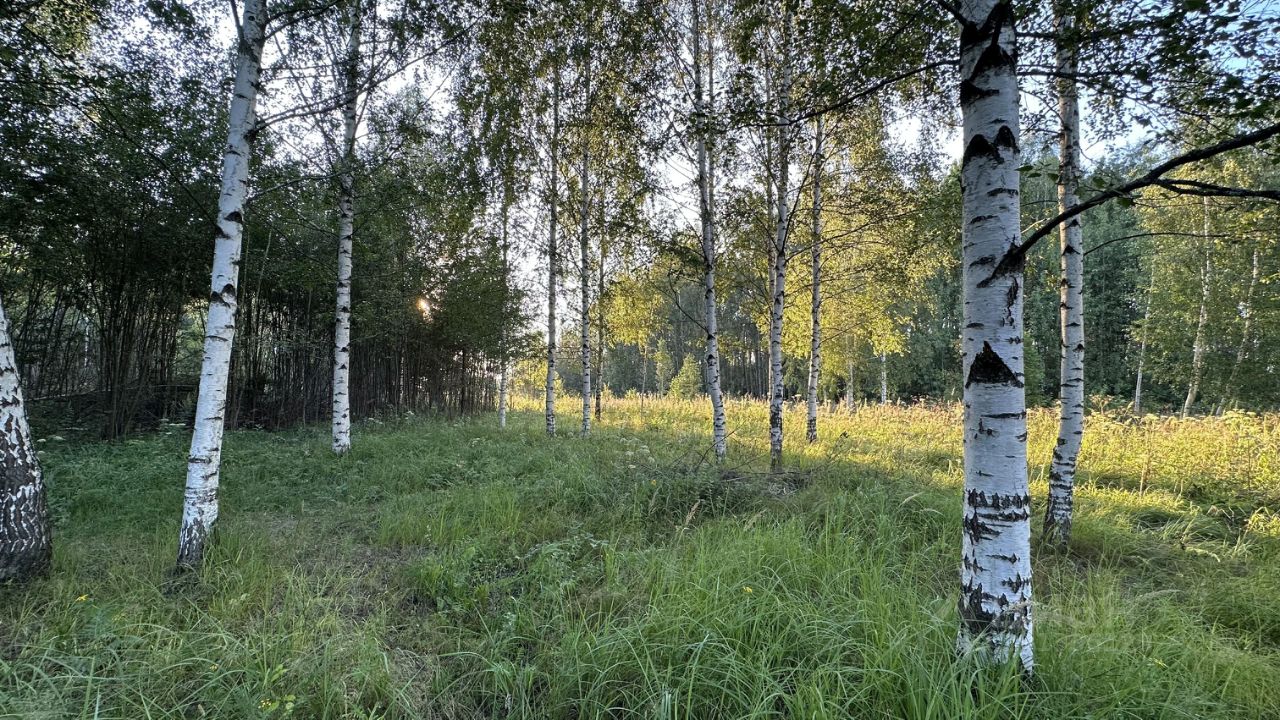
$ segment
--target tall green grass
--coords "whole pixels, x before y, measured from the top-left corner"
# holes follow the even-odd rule
[[[1188,421],[1091,415],[1082,462],[1075,540],[1067,554],[1037,551],[1037,673],[1029,682],[1010,670],[978,668],[954,655],[960,476],[959,410],[951,407],[873,407],[824,413],[817,445],[799,442],[802,410],[788,411],[788,473],[768,476],[764,406],[746,401],[730,403],[730,465],[708,467],[705,402],[618,398],[591,439],[545,437],[532,401],[503,431],[491,419],[405,419],[361,424],[351,456],[333,458],[323,429],[232,433],[227,437],[223,513],[215,548],[198,580],[171,578],[186,437],[180,428],[115,444],[42,443],[58,528],[54,575],[27,587],[0,589],[0,716],[26,718],[1112,718],[1280,718],[1280,417],[1240,415]],[[1055,427],[1051,412],[1030,417],[1033,493],[1040,499]]]

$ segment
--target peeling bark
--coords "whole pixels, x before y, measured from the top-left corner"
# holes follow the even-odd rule
[[[1030,543],[1030,499],[1028,495],[1022,311],[1022,274],[1020,262],[994,275],[990,271],[992,261],[1016,250],[1020,238],[1018,118],[1019,104],[1016,70],[1015,20],[1011,0],[964,0],[959,4],[963,22],[960,44],[961,104],[965,150],[962,162],[964,327],[962,339],[964,364],[964,479],[959,650],[987,662],[1019,662],[1026,673],[1033,668]]]
[[[50,567],[52,555],[52,541],[43,476],[29,427],[9,323],[2,307],[0,307],[0,584],[9,581],[24,581],[45,575]]]
[[[1058,435],[1049,473],[1049,494],[1044,520],[1044,537],[1051,544],[1065,547],[1070,541],[1077,459],[1083,439],[1085,406],[1085,344],[1083,294],[1084,258],[1081,216],[1075,216],[1060,226],[1060,414]],[[1080,172],[1080,138],[1078,93],[1074,78],[1077,70],[1075,20],[1060,2],[1055,4],[1057,70],[1060,74],[1057,83],[1060,123],[1058,196],[1060,213],[1077,204]]]
[[[226,399],[237,308],[237,288],[242,244],[244,204],[247,190],[252,138],[256,123],[255,103],[260,87],[261,60],[267,15],[263,0],[245,0],[241,22],[235,76],[229,112],[228,140],[223,159],[215,247],[200,380],[187,470],[177,563],[179,568],[198,568],[218,515],[218,491]]]
[[[351,351],[350,347],[351,325],[355,185],[354,171],[355,159],[355,138],[358,121],[358,82],[362,20],[362,7],[359,1],[352,3],[348,47],[343,69],[344,99],[343,111],[344,129],[341,151],[339,185],[338,271],[336,301],[334,359],[332,393],[332,445],[335,454],[344,455],[351,450],[350,368]]]

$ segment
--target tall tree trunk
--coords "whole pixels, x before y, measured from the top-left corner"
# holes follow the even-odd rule
[[[555,401],[556,355],[556,307],[558,255],[557,246],[559,148],[560,122],[560,68],[556,67],[553,77],[553,123],[550,144],[549,238],[548,251],[548,336],[547,369],[545,392],[545,417],[547,434],[554,437],[556,430]]]
[[[0,306],[0,583],[26,580],[46,574],[52,560],[52,542],[42,470],[35,449],[28,422],[9,324],[4,311]]]
[[[604,196],[602,193],[599,218],[601,231],[599,246],[598,271],[597,275],[596,328],[597,339],[596,346],[597,358],[596,371],[596,381],[594,385],[594,418],[596,422],[600,421],[602,414],[602,396],[604,387],[605,367],[605,269],[606,255],[604,214],[605,210]]]
[[[1236,385],[1241,368],[1248,354],[1248,345],[1252,328],[1254,295],[1260,278],[1260,255],[1257,247],[1252,251],[1250,280],[1241,309],[1243,323],[1240,341],[1228,380],[1224,390],[1222,404],[1225,409],[1233,406],[1239,396],[1239,390]]]
[[[715,289],[717,257],[715,230],[714,185],[714,167],[708,141],[711,105],[706,95],[714,96],[710,49],[703,55],[703,29],[700,10],[701,0],[692,0],[694,94],[698,169],[699,211],[701,230],[701,252],[703,263],[703,289],[706,338],[705,357],[705,380],[712,408],[713,449],[717,462],[723,462],[727,454],[726,422],[722,391],[718,331],[718,306]],[[707,89],[704,95],[703,60],[707,61]]]
[[[821,367],[821,270],[822,236],[821,213],[821,177],[823,166],[823,119],[820,114],[814,121],[814,135],[812,201],[811,277],[811,329],[809,367],[807,390],[807,413],[806,436],[808,442],[812,443],[817,441],[817,421],[818,389]]]
[[[498,420],[500,428],[506,428],[509,400],[509,387],[511,362],[508,356],[508,332],[504,324],[502,335],[502,356],[499,374],[498,391]],[[501,209],[501,259],[503,271],[504,285],[509,286],[511,279],[511,270],[509,256],[509,212],[512,200],[510,191],[508,187],[504,187],[503,199]]]
[[[645,397],[647,394],[648,364],[649,344],[647,339],[641,347],[641,378],[640,397],[642,405]]]
[[[1203,374],[1205,345],[1205,334],[1208,318],[1208,308],[1210,300],[1212,275],[1212,241],[1210,235],[1209,201],[1206,196],[1203,200],[1203,247],[1204,259],[1201,271],[1201,294],[1198,320],[1194,339],[1191,376],[1181,418],[1189,417],[1196,401]]]
[[[884,406],[888,404],[888,388],[887,365],[887,353],[883,350],[880,354],[880,367],[879,371],[880,387],[880,405]]]
[[[779,60],[780,70],[780,83],[773,93],[779,120],[776,165],[774,169],[776,222],[772,244],[770,336],[769,341],[770,379],[770,465],[773,470],[780,469],[782,464],[784,387],[782,364],[782,330],[785,301],[785,281],[788,257],[789,203],[790,116],[789,97],[791,82],[789,61],[791,28],[790,8],[783,6],[782,46]]]
[[[1151,302],[1155,284],[1155,260],[1153,256],[1148,290],[1146,299],[1142,329],[1142,335],[1140,340],[1133,405],[1133,413],[1135,417],[1142,417],[1142,399],[1145,359],[1150,331],[1149,327],[1151,320]]]
[[[857,408],[857,402],[855,378],[855,362],[851,354],[847,366],[846,401],[848,411],[851,413],[855,412]]]
[[[1076,468],[1084,430],[1085,398],[1084,365],[1085,357],[1084,309],[1083,305],[1084,261],[1081,216],[1076,216],[1060,226],[1060,419],[1057,441],[1050,468],[1048,500],[1044,518],[1044,536],[1050,544],[1065,547],[1070,541]],[[1058,77],[1057,82],[1060,123],[1059,174],[1057,186],[1060,212],[1077,204],[1080,172],[1080,139],[1078,93],[1074,77],[1077,71],[1075,20],[1069,13],[1073,11],[1060,0],[1055,5],[1055,33]]]
[[[584,127],[580,174],[581,188],[580,270],[579,274],[580,296],[580,345],[582,369],[581,384],[582,407],[581,432],[582,437],[589,437],[591,426],[591,403],[592,397],[590,315],[590,290],[591,280],[589,246],[590,188],[590,144],[588,134]],[[585,62],[584,85],[584,115],[589,114],[591,99],[591,59],[589,49]]]
[[[207,542],[218,516],[218,492],[225,409],[237,304],[237,289],[243,230],[243,219],[252,141],[256,123],[255,103],[259,85],[267,15],[263,0],[246,0],[243,7],[234,82],[229,112],[228,140],[223,159],[214,259],[212,267],[210,300],[205,325],[204,351],[187,470],[177,563],[180,568],[195,568],[201,564]]]
[[[343,69],[343,78],[345,98],[343,108],[344,130],[341,149],[339,191],[338,267],[332,395],[332,443],[334,452],[341,456],[351,449],[350,351],[355,183],[354,173],[355,155],[355,138],[358,120],[358,82],[362,18],[362,7],[360,1],[352,2],[348,47]]]
[[[1030,534],[1024,384],[1022,263],[1000,263],[1019,244],[1019,104],[1016,71],[1015,19],[1011,0],[961,0],[962,26],[960,45],[960,95],[965,149],[962,160],[963,215],[962,219],[964,420],[964,485],[959,649],[990,662],[1020,661],[1025,673],[1033,667]]]

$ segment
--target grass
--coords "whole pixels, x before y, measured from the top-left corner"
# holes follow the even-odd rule
[[[457,421],[411,418],[361,424],[351,456],[332,458],[324,428],[228,434],[219,536],[199,582],[174,585],[168,573],[174,559],[187,435],[180,427],[114,444],[42,443],[57,524],[55,574],[28,587],[0,589],[0,716],[28,718],[282,718],[1280,718],[1280,417],[1240,415],[1184,421],[1150,417],[1134,423],[1101,413],[1089,417],[1073,546],[1067,554],[1037,551],[1037,674],[1028,682],[1005,670],[981,669],[955,657],[960,468],[958,410],[950,407],[870,408],[824,415],[817,446],[798,443],[801,410],[789,413],[788,474],[768,477],[764,406],[746,402],[730,404],[732,466],[722,476],[706,466],[706,409],[701,402],[614,400],[592,438],[546,438],[532,403],[502,431],[491,416]],[[1042,501],[1055,418],[1042,411],[1030,417],[1033,494]]]

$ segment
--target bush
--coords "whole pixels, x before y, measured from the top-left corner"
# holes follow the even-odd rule
[[[702,393],[703,389],[703,380],[699,363],[691,357],[684,360],[679,371],[672,380],[669,389],[671,395],[681,398],[692,398]]]

